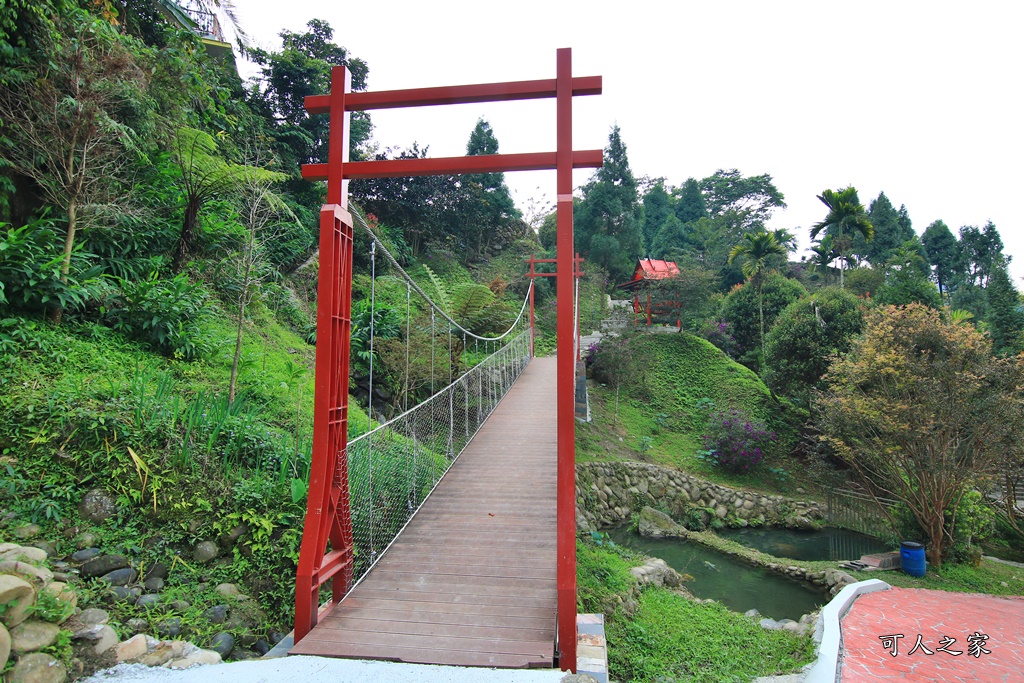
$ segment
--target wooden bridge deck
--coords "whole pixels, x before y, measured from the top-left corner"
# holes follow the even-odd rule
[[[553,357],[534,359],[390,549],[363,581],[289,652],[298,654],[469,666],[506,667],[553,666],[556,619],[556,361]]]

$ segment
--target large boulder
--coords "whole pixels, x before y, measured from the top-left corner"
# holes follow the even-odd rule
[[[646,507],[640,512],[637,529],[640,536],[651,538],[684,538],[688,536],[688,531],[676,522],[668,515],[650,507]]]
[[[12,670],[5,679],[8,683],[63,683],[67,677],[67,671],[65,667],[60,661],[48,654],[35,652],[22,656]]]
[[[27,617],[27,611],[35,602],[36,594],[31,584],[18,576],[3,574],[0,578],[0,604],[6,604],[7,608],[0,617],[0,621],[9,628],[16,626],[24,621]]]
[[[6,628],[0,623],[0,670],[4,669],[8,661],[11,650],[12,644],[11,638]]]
[[[13,628],[10,633],[12,651],[20,655],[38,651],[48,647],[56,641],[61,628],[54,624],[30,619]]]

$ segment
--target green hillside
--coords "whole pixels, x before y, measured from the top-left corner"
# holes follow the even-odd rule
[[[781,483],[769,468],[790,470],[789,454],[796,438],[796,428],[804,417],[787,402],[775,399],[754,372],[734,361],[706,340],[686,333],[676,334],[631,334],[603,339],[591,366],[590,397],[593,422],[577,426],[578,459],[582,461],[617,459],[646,460],[695,472],[712,479],[721,479],[723,474],[707,465],[700,457],[703,433],[712,412],[736,407],[750,417],[764,422],[780,436],[768,453],[763,470],[769,472],[767,478],[762,474],[733,479],[736,483],[765,484],[774,487]]]

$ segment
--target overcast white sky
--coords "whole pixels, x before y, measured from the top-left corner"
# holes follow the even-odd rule
[[[555,49],[572,46],[574,75],[603,75],[604,95],[574,100],[574,146],[578,149],[604,148],[611,125],[618,122],[636,176],[665,177],[672,186],[728,167],[747,175],[770,173],[789,204],[773,218],[772,227],[807,228],[826,214],[816,196],[824,189],[855,185],[865,206],[883,190],[895,205],[905,204],[919,235],[930,222],[942,218],[952,230],[993,220],[1003,238],[1016,278],[1024,276],[1024,202],[1022,198],[1024,47],[1024,3],[1014,2],[736,2],[717,0],[662,2],[566,2],[555,0],[412,2],[393,0],[235,0],[244,26],[259,46],[277,48],[281,29],[300,31],[312,17],[329,21],[338,43],[369,64],[369,89],[378,90],[555,77]],[[429,145],[432,157],[461,155],[478,116],[490,121],[504,153],[554,150],[554,101],[483,104],[373,112],[374,136],[381,146]],[[506,174],[521,209],[530,197],[554,198],[554,171]],[[582,185],[593,171],[578,170],[574,182]]]

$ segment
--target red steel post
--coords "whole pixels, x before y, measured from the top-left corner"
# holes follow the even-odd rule
[[[531,253],[530,262],[530,270],[529,274],[530,280],[529,300],[530,314],[530,353],[531,359],[534,355],[535,331],[535,317],[534,300],[535,284],[534,273],[535,255]]]
[[[347,436],[353,231],[351,217],[347,211],[347,193],[342,175],[349,148],[349,115],[345,110],[345,95],[350,89],[350,76],[342,65],[332,68],[327,204],[321,210],[314,415],[314,438],[306,516],[296,579],[296,607],[295,642],[299,642],[318,622],[319,586],[332,578],[332,602],[340,602],[351,582],[354,557],[347,469]],[[326,552],[328,540],[332,551]]]
[[[575,388],[574,327],[574,255],[572,177],[572,80],[571,49],[564,48],[557,50],[556,92],[557,122],[556,130],[557,218],[556,258],[557,264],[556,290],[557,306],[557,529],[557,625],[559,665],[562,670],[576,672],[577,629],[576,624],[576,534],[575,509],[575,411],[574,398]]]

